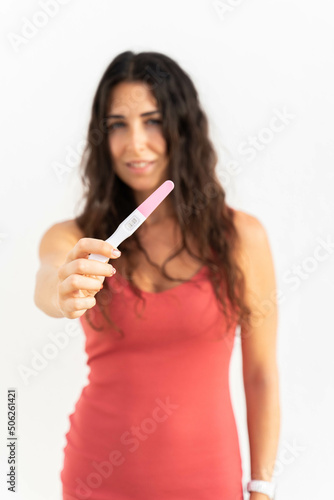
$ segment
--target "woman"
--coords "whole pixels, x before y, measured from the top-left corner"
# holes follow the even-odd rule
[[[191,80],[175,61],[162,54],[124,52],[115,58],[104,73],[95,94],[84,159],[85,207],[80,217],[53,225],[43,236],[39,248],[41,264],[36,281],[35,304],[51,317],[79,318],[85,334],[90,373],[88,385],[84,388],[71,417],[61,475],[64,500],[183,499],[243,499],[242,474],[238,435],[230,398],[228,373],[236,326],[240,325],[243,361],[243,379],[246,397],[252,480],[262,480],[261,487],[270,487],[279,437],[279,396],[275,346],[277,325],[274,269],[267,236],[262,224],[254,217],[226,206],[224,191],[215,174],[216,154],[208,136],[208,123]],[[120,245],[121,256],[105,241],[125,218],[160,185],[170,178],[176,187],[134,234]],[[270,495],[253,483],[250,500],[267,500]],[[101,254],[111,259],[112,264],[88,259],[90,253]]]

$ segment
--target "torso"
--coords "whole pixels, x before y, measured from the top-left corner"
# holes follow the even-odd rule
[[[166,219],[162,224],[158,224],[142,226],[137,231],[141,244],[145,249],[152,261],[161,267],[165,260],[176,252],[181,247],[182,243],[181,231],[177,224],[171,219]],[[156,267],[149,263],[143,253],[138,251],[136,262],[137,266],[133,273],[132,281],[133,285],[141,290],[154,293],[158,293],[176,286],[182,283],[182,281],[172,281],[165,278]],[[202,266],[201,262],[192,257],[186,250],[181,250],[183,251],[166,264],[166,272],[173,278],[180,278],[183,280],[188,280],[192,278]],[[125,263],[122,256],[111,263],[121,275],[125,276]],[[188,238],[189,244],[195,255],[199,255],[195,242]]]

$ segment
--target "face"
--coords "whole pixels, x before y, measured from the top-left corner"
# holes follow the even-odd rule
[[[168,158],[166,152],[166,142],[162,132],[162,115],[158,108],[156,100],[145,83],[139,82],[122,82],[113,89],[107,114],[108,140],[109,148],[115,171],[119,178],[133,189],[138,200],[144,199],[167,179]]]

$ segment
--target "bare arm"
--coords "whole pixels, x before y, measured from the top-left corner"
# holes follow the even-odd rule
[[[246,285],[246,301],[252,312],[250,321],[241,328],[243,368],[243,374],[247,412],[247,419],[250,449],[251,469],[251,478],[270,481],[273,473],[279,439],[280,417],[278,371],[276,359],[277,313],[275,274],[270,247],[266,232],[262,225],[256,218],[239,211],[236,220],[242,243],[240,258],[240,263],[245,275]],[[250,500],[267,500],[267,495],[252,492]]]
[[[40,267],[36,275],[34,299],[36,306],[51,317],[67,317],[71,319],[79,317],[89,308],[93,307],[96,303],[95,294],[99,291],[106,276],[112,276],[114,267],[109,264],[87,259],[90,253],[98,253],[111,258],[116,258],[111,252],[113,248],[110,244],[102,240],[90,238],[85,238],[73,220],[59,223],[48,229],[42,238],[39,247]]]
[[[57,295],[56,295],[58,280],[58,269],[63,264],[68,253],[81,237],[81,233],[75,231],[75,226],[70,221],[56,224],[47,230],[42,237],[39,248],[40,267],[36,275],[35,291],[34,296],[34,301],[36,306],[48,315],[52,317],[64,317],[63,313],[61,312],[57,303]]]
[[[58,282],[58,277],[57,270],[59,269],[51,264],[44,263],[40,268],[36,276],[36,280],[34,300],[36,306],[48,315],[57,318],[64,317],[64,315],[61,311],[57,303],[56,291]]]

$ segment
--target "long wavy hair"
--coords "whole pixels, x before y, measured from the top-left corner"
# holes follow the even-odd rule
[[[200,105],[198,94],[190,77],[176,62],[166,55],[155,52],[136,53],[127,50],[114,58],[105,71],[98,85],[93,101],[86,145],[81,164],[81,178],[85,189],[84,196],[85,205],[81,214],[75,220],[85,236],[105,240],[113,233],[121,222],[137,207],[132,189],[116,175],[108,144],[108,128],[106,116],[109,109],[113,87],[122,82],[146,83],[155,98],[162,115],[162,131],[167,145],[168,163],[168,178],[174,182],[174,189],[170,195],[182,236],[182,246],[160,266],[153,262],[138,238],[136,232],[119,246],[126,263],[126,274],[133,292],[144,301],[140,290],[132,285],[132,276],[135,266],[132,256],[139,251],[143,252],[148,261],[159,269],[164,278],[174,281],[184,281],[169,276],[165,269],[166,264],[184,250],[209,268],[209,278],[220,306],[227,319],[241,323],[248,320],[250,311],[244,301],[245,283],[243,273],[237,262],[235,250],[240,240],[234,222],[234,210],[226,204],[224,191],[215,172],[218,157],[208,135],[208,120]],[[96,316],[94,309],[98,307],[107,321],[120,331],[105,310],[114,293],[105,279],[105,286],[96,296],[96,306],[85,313],[87,320],[95,330],[102,330],[103,326],[94,325],[91,316]],[[189,234],[197,241],[200,257],[195,255],[188,243]],[[234,316],[229,317],[227,300]]]

